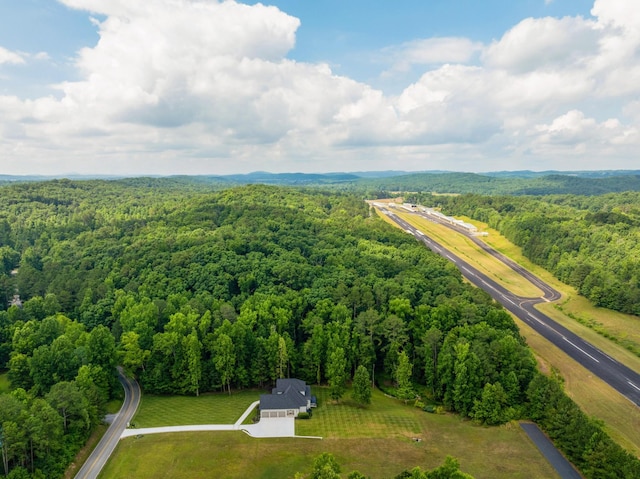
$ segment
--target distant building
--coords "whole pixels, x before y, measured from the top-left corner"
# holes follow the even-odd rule
[[[310,408],[316,406],[316,399],[311,394],[310,386],[306,385],[305,381],[292,378],[286,379],[278,379],[276,385],[271,394],[264,394],[260,396],[260,415],[261,419],[268,418],[297,417],[300,412],[308,412]]]
[[[22,308],[22,302],[19,295],[14,295],[12,299],[9,303],[9,306],[16,306],[20,308]]]

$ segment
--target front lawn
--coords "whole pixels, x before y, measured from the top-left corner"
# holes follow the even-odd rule
[[[166,396],[144,395],[137,413],[132,421],[136,428],[183,425],[212,424],[230,424],[235,423],[250,405],[255,401],[259,399],[260,391],[253,390],[237,392],[230,395],[223,393],[203,394],[197,397],[181,396]]]

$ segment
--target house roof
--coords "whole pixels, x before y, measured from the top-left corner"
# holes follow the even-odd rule
[[[281,378],[276,380],[276,387],[272,390],[272,394],[280,394],[287,390],[290,386],[291,387],[300,392],[305,391],[305,395],[308,388],[310,390],[309,386],[307,386],[305,381],[299,379],[293,378]]]
[[[278,379],[276,383],[276,388],[273,389],[271,394],[264,394],[260,396],[260,409],[291,409],[295,408],[306,407],[310,398],[310,388],[304,381],[296,379]]]

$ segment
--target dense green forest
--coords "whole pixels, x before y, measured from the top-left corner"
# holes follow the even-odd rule
[[[635,315],[640,315],[640,193],[627,192],[594,196],[558,195],[530,197],[465,195],[450,197],[423,195],[416,199],[431,204],[439,204],[448,214],[466,215],[489,224],[522,249],[524,255],[554,274],[559,279],[565,283],[573,286],[596,305]]]
[[[145,180],[164,184],[181,184],[186,187],[209,186],[213,188],[225,188],[253,184],[265,184],[285,186],[312,187],[363,194],[368,198],[388,197],[389,193],[402,191],[461,194],[466,193],[501,195],[539,195],[562,194],[597,195],[613,192],[640,191],[640,170],[604,170],[600,171],[547,171],[543,172],[523,171],[508,171],[488,173],[468,173],[439,171],[421,172],[387,171],[378,171],[351,173],[326,173],[322,174],[302,173],[278,173],[258,172],[218,176],[177,176]],[[48,178],[33,176],[16,176],[0,175],[0,185],[21,182],[43,181]],[[75,180],[87,179],[79,177]]]
[[[356,370],[369,372],[381,387],[409,401],[419,392],[424,399],[489,426],[534,414],[555,433],[557,441],[573,449],[567,454],[587,472],[595,462],[620,477],[639,477],[640,464],[614,443],[548,379],[537,374],[535,361],[510,316],[484,292],[466,284],[454,266],[375,216],[360,196],[315,189],[298,189],[257,185],[212,191],[209,183],[178,178],[107,181],[58,181],[18,184],[0,188],[0,286],[7,306],[16,293],[23,303],[0,312],[0,368],[6,368],[14,391],[0,396],[0,436],[4,470],[12,477],[56,477],[101,416],[106,400],[116,393],[115,367],[118,363],[139,380],[145,392],[196,395],[206,391],[230,391],[235,388],[270,387],[277,377],[298,377],[312,383],[329,384],[333,398],[339,400]],[[552,388],[564,410],[549,409],[539,391]],[[16,426],[40,415],[42,424],[27,429]],[[574,443],[586,434],[590,441]]]
[[[614,176],[606,175],[598,176],[581,173],[557,173],[541,175],[535,175],[530,172],[523,173],[499,174],[451,173],[417,173],[383,178],[361,179],[354,184],[368,191],[407,192],[454,193],[470,193],[486,195],[540,195],[563,194],[596,195],[613,192],[640,191],[640,174],[621,174]]]

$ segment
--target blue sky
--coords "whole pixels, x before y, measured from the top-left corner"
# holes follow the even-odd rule
[[[357,171],[391,169],[468,171],[637,168],[635,155],[640,139],[640,22],[634,0],[485,0],[441,0],[393,2],[281,0],[263,4],[201,0],[147,0],[140,5],[122,0],[0,0],[0,173],[208,174],[256,171]]]

